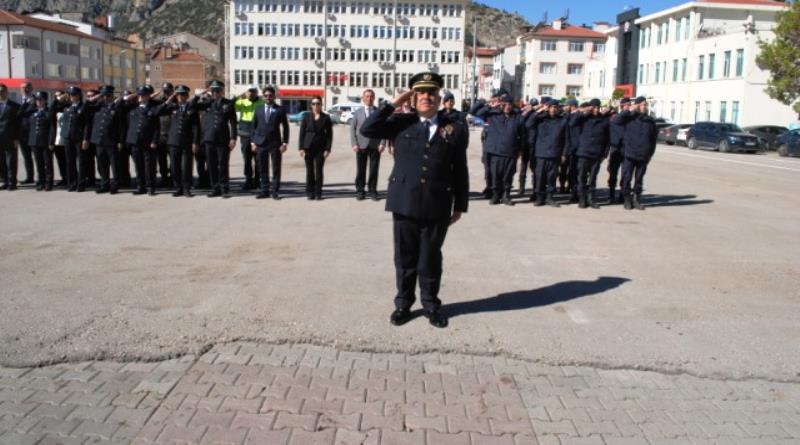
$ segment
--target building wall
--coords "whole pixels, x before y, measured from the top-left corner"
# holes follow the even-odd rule
[[[526,100],[544,95],[560,98],[574,95],[569,93],[576,92],[575,96],[584,97],[584,80],[589,63],[594,59],[604,58],[605,49],[601,52],[593,51],[594,44],[606,45],[601,39],[563,38],[545,38],[533,37],[527,41],[527,49],[525,57],[525,71],[524,92]],[[569,51],[570,42],[582,42],[584,46],[583,51]],[[544,41],[556,45],[554,51],[544,51],[542,45]],[[552,64],[556,67],[552,73],[542,71],[542,64]],[[580,73],[569,74],[569,65],[582,66]],[[552,87],[551,92],[544,92],[544,86]]]
[[[329,15],[321,12],[322,1],[292,2],[278,6],[276,11],[259,11],[261,3],[233,0],[228,25],[229,42],[227,52],[231,55],[228,67],[231,94],[238,94],[246,90],[249,84],[276,85],[281,96],[300,96],[307,100],[311,93],[322,93],[326,69],[323,57],[313,57],[309,51],[321,49],[324,44],[331,51],[328,55],[327,71],[330,81],[325,95],[327,105],[357,99],[367,87],[374,89],[379,99],[389,99],[406,86],[410,76],[423,71],[437,71],[446,78],[448,90],[452,91],[460,104],[464,57],[464,29],[466,0],[435,1],[419,0],[413,3],[418,8],[414,13],[379,11],[376,15],[374,7],[388,3],[375,1],[358,2],[369,7],[367,11],[352,13],[349,6],[345,12],[338,10],[339,2],[329,2]],[[420,27],[437,29],[438,38],[374,38],[374,27],[383,27],[384,33],[390,28],[396,36],[398,28],[413,27],[417,33]],[[259,26],[274,24],[280,34],[282,27],[294,24],[299,26],[299,36],[259,36]],[[383,51],[387,62],[393,48],[405,55],[414,52],[414,62],[395,62],[394,66],[373,59],[373,51]],[[327,24],[330,36],[325,37],[302,36],[306,27],[323,27]],[[277,60],[259,58],[259,47],[277,48]],[[281,56],[281,48],[299,48],[299,60]],[[435,63],[419,59],[420,51],[436,51]],[[362,37],[353,37],[351,31],[359,27],[369,27],[369,35]],[[438,15],[422,15],[420,5],[427,7],[438,6]],[[350,60],[350,54],[369,52],[369,61]],[[452,54],[457,62],[442,63],[441,52]],[[443,38],[442,28],[453,29],[454,40]],[[444,15],[445,7],[459,11],[457,16]],[[242,57],[237,47],[248,47],[247,59]],[[320,6],[319,10],[305,11],[305,5]],[[247,35],[241,35],[241,26],[247,27]],[[335,60],[343,52],[345,60]],[[344,37],[340,37],[336,32],[344,30]],[[304,50],[309,52],[309,57],[304,59]],[[252,46],[253,58],[249,53]]]
[[[198,54],[206,58],[214,61],[221,62],[222,58],[221,50],[219,45],[197,36],[193,34],[184,32],[172,35],[159,37],[148,41],[148,45],[151,46],[156,43],[170,43],[176,48],[181,48],[184,44],[189,48],[196,50]]]

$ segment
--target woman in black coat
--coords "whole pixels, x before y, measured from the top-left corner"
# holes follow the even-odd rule
[[[332,122],[329,116],[322,111],[322,98],[314,95],[311,102],[311,112],[307,113],[301,121],[299,141],[300,156],[304,157],[307,171],[306,182],[306,192],[309,200],[322,200],[323,168],[325,160],[330,154],[333,136]]]

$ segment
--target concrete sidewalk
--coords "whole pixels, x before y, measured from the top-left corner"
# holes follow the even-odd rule
[[[319,346],[231,343],[218,346],[201,355],[148,363],[91,362],[22,369],[0,368],[0,444],[171,444],[175,443],[242,444],[514,444],[610,444],[717,443],[800,444],[800,385],[753,380],[725,381],[639,371],[549,366],[525,361],[494,357],[436,353],[416,355],[347,352]]]

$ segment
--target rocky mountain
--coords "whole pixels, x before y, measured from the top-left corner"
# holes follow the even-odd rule
[[[188,31],[216,41],[223,37],[223,19],[224,1],[220,0],[0,0],[0,8],[15,10],[20,12],[41,10],[41,11],[66,13],[83,12],[89,18],[113,12],[118,18],[118,29],[121,34],[139,33],[148,37],[183,31]],[[514,36],[520,28],[531,25],[521,15],[497,9],[474,1],[467,9],[467,44],[472,45],[472,17],[478,18],[478,45],[483,46],[504,46],[514,42]]]

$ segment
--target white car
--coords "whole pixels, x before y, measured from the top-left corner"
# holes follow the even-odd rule
[[[676,136],[676,140],[678,144],[685,145],[687,144],[687,137],[688,131],[690,127],[686,127],[688,128],[679,129],[679,130]]]
[[[333,106],[326,111],[331,117],[334,122],[336,122],[349,125],[352,121],[354,112],[364,106],[359,103],[341,103]]]

